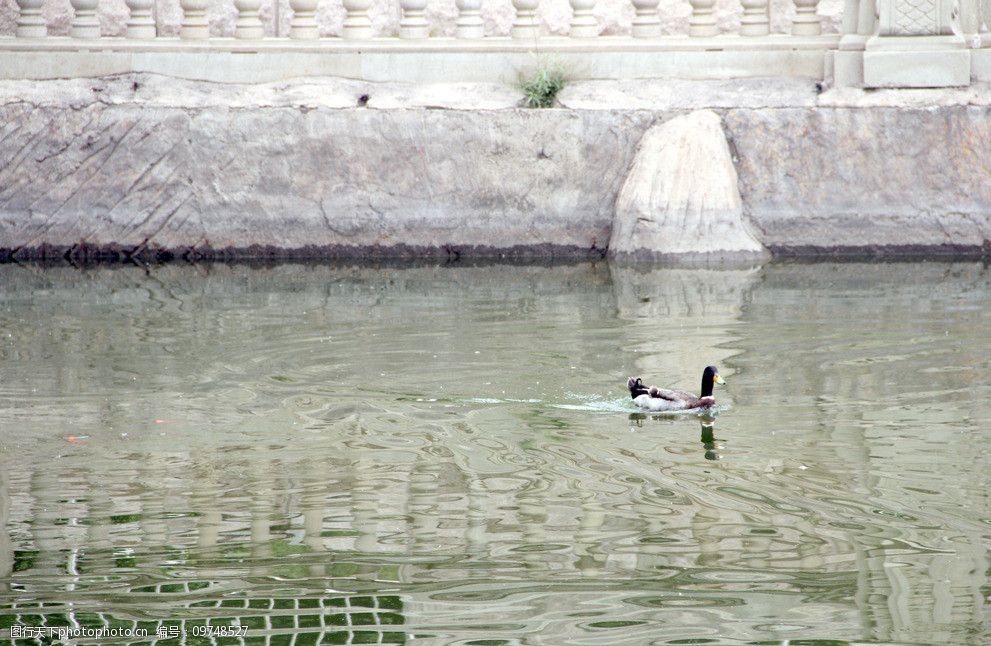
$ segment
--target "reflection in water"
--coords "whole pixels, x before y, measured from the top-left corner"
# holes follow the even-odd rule
[[[628,414],[632,429],[643,429],[649,420],[658,421],[681,419],[685,420],[694,419],[699,422],[701,430],[701,442],[704,449],[704,458],[710,460],[718,460],[722,458],[720,451],[724,448],[714,436],[716,413],[703,412],[699,413],[691,412],[681,412],[677,414],[651,414],[638,412]]]
[[[700,419],[701,435],[701,441],[705,450],[704,457],[709,460],[718,460],[722,457],[719,451],[723,448],[722,445],[717,443],[718,441],[714,436],[714,429],[715,419]]]
[[[979,641],[989,632],[985,605],[991,513],[986,475],[991,371],[986,345],[991,299],[987,272],[978,265],[774,265],[758,270],[640,270],[601,266],[444,268],[182,267],[74,269],[0,266],[0,631],[13,625],[169,627],[241,624],[268,642],[381,643],[491,639],[587,643],[644,643],[706,638],[727,641],[833,638],[928,643]],[[720,394],[719,431],[713,418],[638,414],[625,391],[625,375],[644,372],[673,387],[696,389],[698,368],[709,362],[736,376]]]
[[[737,269],[707,269],[647,268],[617,265],[610,268],[617,302],[617,317],[629,322],[624,331],[626,338],[625,348],[635,354],[635,368],[630,374],[645,375],[645,380],[662,387],[671,387],[694,393],[698,392],[698,377],[706,365],[717,365],[722,375],[728,379],[733,374],[725,362],[739,352],[734,343],[743,307],[763,271],[759,268]]]
[[[10,535],[6,528],[10,525],[11,504],[7,470],[0,470],[0,593],[10,593],[10,578],[14,568],[14,552]]]

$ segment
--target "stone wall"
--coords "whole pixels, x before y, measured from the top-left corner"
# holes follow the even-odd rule
[[[862,252],[866,250],[987,251],[991,242],[991,125],[991,95],[942,93],[943,105],[905,106],[920,94],[818,94],[814,83],[801,81],[742,81],[641,84],[640,97],[655,96],[652,109],[617,110],[617,84],[576,84],[561,96],[563,106],[575,101],[586,107],[531,110],[516,107],[521,97],[511,88],[492,86],[413,88],[329,80],[246,86],[214,85],[141,75],[98,80],[0,82],[0,255],[22,257],[93,253],[212,256],[363,255],[602,255],[609,240],[616,201],[644,131],[687,111],[710,107],[719,114],[736,166],[744,215],[760,242],[776,253]]]
[[[634,11],[630,0],[599,0],[594,13],[604,35],[629,35]],[[545,34],[567,35],[571,12],[568,0],[543,0],[537,12]],[[487,35],[508,36],[514,15],[511,0],[484,0],[482,10]],[[660,0],[659,11],[663,34],[687,34],[690,5],[686,0]],[[427,17],[434,35],[453,35],[457,11],[454,0],[429,0],[427,7]],[[397,35],[400,13],[398,0],[373,0],[369,13],[378,35]],[[286,35],[292,13],[287,0],[262,0],[262,18],[266,25],[267,35]],[[100,18],[103,35],[122,35],[128,13],[124,0],[100,0]],[[209,12],[212,33],[217,36],[233,36],[236,13],[232,0],[211,0]],[[67,35],[72,16],[72,10],[68,0],[44,0],[43,12],[52,35]],[[339,0],[318,4],[317,20],[323,36],[340,36],[345,11]],[[156,0],[157,21],[161,35],[177,36],[181,15],[179,0]],[[738,0],[716,0],[716,18],[721,29],[736,33],[741,11]],[[783,32],[790,30],[790,21],[795,12],[792,0],[771,0],[772,31]],[[842,10],[842,0],[821,0],[819,7],[824,33],[838,33]],[[1,0],[0,5],[0,36],[13,34],[17,13],[16,0]],[[279,7],[278,30],[275,23],[275,6]]]

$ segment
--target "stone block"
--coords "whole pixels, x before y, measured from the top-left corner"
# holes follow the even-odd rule
[[[845,51],[840,50],[832,52],[832,71],[833,87],[862,87],[864,83],[864,53],[860,51]]]
[[[619,257],[667,258],[671,259],[758,256],[765,253],[763,245],[757,240],[743,216],[736,172],[719,116],[710,110],[699,110],[653,127],[645,133],[639,144],[635,159],[617,198],[616,213],[609,246],[610,254]]]
[[[956,87],[969,85],[971,78],[971,51],[965,48],[963,39],[957,36],[886,37],[877,36],[868,41],[864,56],[864,86],[871,88],[893,87],[916,88]]]

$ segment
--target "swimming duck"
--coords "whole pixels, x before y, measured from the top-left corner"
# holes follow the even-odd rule
[[[686,392],[659,388],[655,386],[647,387],[643,385],[641,378],[629,377],[628,382],[628,387],[634,402],[639,408],[649,411],[656,412],[675,411],[708,408],[715,404],[715,399],[712,395],[714,383],[722,384],[726,382],[719,376],[716,366],[707,366],[703,373],[700,397]]]

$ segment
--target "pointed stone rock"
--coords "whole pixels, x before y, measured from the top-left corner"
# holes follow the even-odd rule
[[[768,254],[743,216],[737,176],[719,116],[710,110],[699,110],[652,127],[642,137],[633,163],[617,199],[609,252],[614,257],[673,259],[751,258]]]

